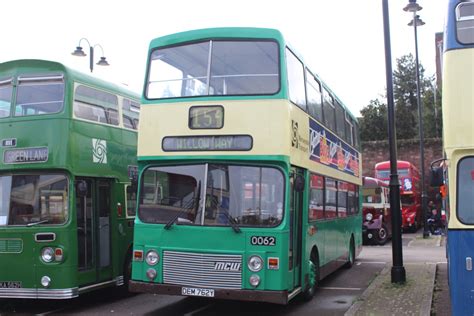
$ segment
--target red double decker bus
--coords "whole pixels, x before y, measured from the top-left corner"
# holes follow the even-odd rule
[[[420,175],[418,170],[411,162],[398,160],[397,163],[397,167],[400,184],[401,210],[402,214],[402,229],[416,232],[422,222],[421,192],[420,191]],[[390,161],[386,161],[375,164],[375,178],[386,181],[390,180]]]

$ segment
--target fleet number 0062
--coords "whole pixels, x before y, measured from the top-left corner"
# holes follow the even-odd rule
[[[276,242],[276,241],[275,237],[267,236],[252,236],[251,239],[251,244],[254,245],[273,246],[275,246]]]

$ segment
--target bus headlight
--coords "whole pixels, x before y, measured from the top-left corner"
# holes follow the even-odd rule
[[[255,275],[251,275],[249,279],[249,283],[254,287],[257,287],[260,283],[260,278],[259,276],[254,274]]]
[[[159,260],[159,256],[157,252],[155,250],[151,250],[147,252],[145,260],[147,264],[153,266],[157,264]]]
[[[49,263],[53,261],[55,257],[53,248],[49,247],[46,247],[41,250],[41,257],[44,262]]]
[[[261,270],[263,266],[263,261],[261,257],[254,255],[255,256],[251,256],[248,260],[248,266],[249,270],[253,272],[257,272]]]
[[[157,274],[156,270],[152,269],[154,268],[149,268],[146,273],[147,276],[150,281],[152,281],[156,278]]]
[[[49,286],[51,282],[51,281],[50,277],[46,276],[43,276],[41,279],[41,285],[46,288],[49,287]]]
[[[373,214],[371,213],[367,213],[366,215],[366,219],[367,221],[371,221],[373,218]]]

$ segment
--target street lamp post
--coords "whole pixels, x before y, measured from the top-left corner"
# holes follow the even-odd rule
[[[109,64],[106,59],[104,55],[104,51],[101,45],[99,44],[91,45],[89,41],[85,38],[81,38],[78,45],[75,50],[75,51],[71,53],[72,55],[80,57],[84,57],[88,55],[84,53],[82,46],[81,48],[81,41],[86,41],[90,48],[89,53],[90,67],[90,71],[93,72],[94,58],[94,49],[95,47],[99,47],[101,49],[102,53],[102,57],[100,57],[100,60],[95,64],[102,66],[109,66]]]
[[[388,0],[382,0],[385,53],[386,74],[387,92],[388,124],[388,131],[390,154],[390,180],[389,184],[390,190],[390,207],[392,211],[392,255],[393,265],[391,271],[391,283],[405,284],[406,280],[406,272],[403,263],[401,228],[400,192],[400,185],[398,176],[397,163],[396,134],[393,89],[393,82],[392,65],[389,22]]]
[[[414,27],[415,47],[416,73],[417,104],[418,109],[419,121],[420,155],[421,175],[421,191],[422,207],[423,229],[423,238],[429,237],[429,234],[427,226],[427,196],[425,188],[425,179],[424,156],[424,141],[423,122],[422,107],[420,99],[420,86],[419,63],[418,53],[417,36],[417,26],[421,26],[425,24],[416,13],[423,8],[417,4],[415,0],[409,0],[409,3],[405,6],[403,10],[408,12],[412,12],[413,16],[412,20],[408,25]]]

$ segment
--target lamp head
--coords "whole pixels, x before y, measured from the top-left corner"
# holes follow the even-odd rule
[[[416,25],[417,26],[421,26],[425,24],[425,22],[421,20],[422,19],[418,16],[420,15],[416,15],[415,19],[416,20],[411,20],[408,24],[408,26],[412,26],[414,25],[414,21],[415,21]]]
[[[416,12],[422,10],[422,7],[416,3],[416,0],[409,0],[409,2],[403,9],[404,11],[411,12]]]
[[[86,55],[83,50],[82,47],[78,46],[75,51],[71,53],[72,55],[82,57],[86,56]]]
[[[102,66],[109,66],[110,64],[106,61],[106,57],[100,57],[100,60],[95,64]]]

